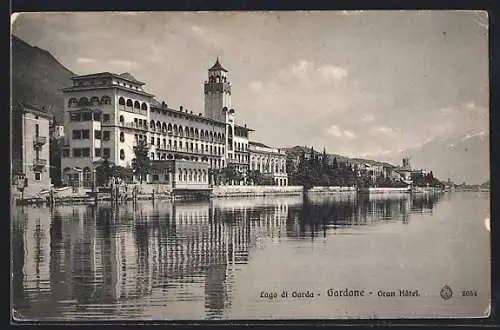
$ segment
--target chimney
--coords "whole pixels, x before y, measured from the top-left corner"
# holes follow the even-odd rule
[[[165,102],[163,100],[161,105],[163,106],[161,107],[165,107]]]
[[[181,105],[179,109],[180,109],[181,113],[183,110],[183,106]]]

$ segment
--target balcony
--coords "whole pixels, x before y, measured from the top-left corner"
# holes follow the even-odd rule
[[[47,137],[43,136],[35,136],[33,142],[34,146],[36,147],[44,145],[47,141]]]
[[[47,160],[45,159],[33,159],[33,167],[36,168],[42,168],[46,166],[47,164]]]
[[[149,131],[149,128],[146,126],[141,126],[133,122],[123,123],[125,122],[121,122],[120,121],[119,126],[132,129],[140,130],[145,131]]]

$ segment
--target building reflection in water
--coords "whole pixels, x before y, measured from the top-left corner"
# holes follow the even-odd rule
[[[324,196],[242,199],[217,199],[205,202],[163,203],[139,203],[136,208],[129,204],[116,208],[106,204],[96,208],[82,206],[56,208],[52,211],[42,208],[28,208],[16,211],[12,218],[12,239],[13,301],[17,316],[27,319],[122,319],[154,317],[148,312],[156,305],[164,311],[162,318],[171,319],[185,314],[189,318],[221,318],[231,307],[231,296],[238,271],[247,264],[251,253],[261,239],[267,239],[277,245],[284,239],[313,239],[358,226],[375,225],[398,221],[409,223],[410,213],[430,213],[439,200],[437,195],[416,196],[368,197],[351,194],[340,195]],[[204,315],[191,315],[182,303],[201,304]]]

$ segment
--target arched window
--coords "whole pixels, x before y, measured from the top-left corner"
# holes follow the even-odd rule
[[[185,134],[184,133],[185,137],[189,137],[189,128],[187,127],[186,126],[184,132]]]
[[[192,181],[193,177],[193,174],[191,169],[189,169],[188,176],[188,181]]]
[[[119,105],[125,105],[125,99],[122,97],[120,97],[119,100]]]
[[[194,132],[195,138],[198,139],[199,139],[199,132],[197,128],[196,128]]]
[[[111,98],[108,96],[103,96],[101,99],[101,104],[106,105],[110,105],[111,103]]]
[[[124,122],[124,118],[123,115],[120,115],[119,120],[120,123],[123,123]]]
[[[79,104],[78,103],[78,102],[76,98],[71,98],[70,100],[69,98],[68,105],[69,107],[73,107]]]
[[[126,104],[127,107],[133,107],[133,101],[131,99],[127,99]]]
[[[120,132],[120,142],[124,142],[125,141],[124,134],[123,132]]]
[[[222,137],[221,133],[218,133],[217,138],[218,136],[218,141],[221,142],[222,141]]]
[[[82,97],[82,99],[81,97],[78,103],[79,106],[83,106],[90,105],[89,102],[89,101],[86,97]]]
[[[162,125],[162,132],[166,132],[167,130],[167,126],[165,122],[163,122]]]
[[[141,109],[144,110],[148,110],[148,108],[147,104],[143,102],[141,106]]]
[[[174,134],[176,134],[177,136],[178,130],[177,126],[175,123],[173,126],[173,130]]]
[[[226,134],[222,133],[221,137],[224,142],[225,140],[225,135]]]
[[[156,121],[152,120],[150,122],[150,129],[154,131],[155,129],[155,122]]]
[[[200,139],[203,140],[204,140],[204,130],[201,130],[200,133]]]
[[[194,129],[191,127],[189,130],[189,136],[192,138],[194,138]]]
[[[170,132],[172,132],[172,125],[169,123],[167,127],[167,131]]]
[[[208,141],[213,142],[213,134],[214,133],[210,132],[210,140]]]
[[[95,96],[91,98],[91,101],[90,101],[93,106],[96,106],[100,104],[99,97]]]
[[[120,159],[123,160],[125,159],[125,153],[123,149],[120,149]]]
[[[180,125],[179,124],[178,131],[179,136],[183,137],[182,136],[184,135],[183,132],[184,134],[183,127]]]
[[[140,109],[141,107],[140,102],[139,101],[135,101],[134,104],[134,108],[136,109]]]

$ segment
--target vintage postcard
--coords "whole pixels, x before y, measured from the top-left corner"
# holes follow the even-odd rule
[[[484,318],[490,315],[490,219],[488,14],[481,11],[288,11],[282,12],[90,12],[17,13],[12,15],[11,150],[11,312],[13,321],[235,320]]]

